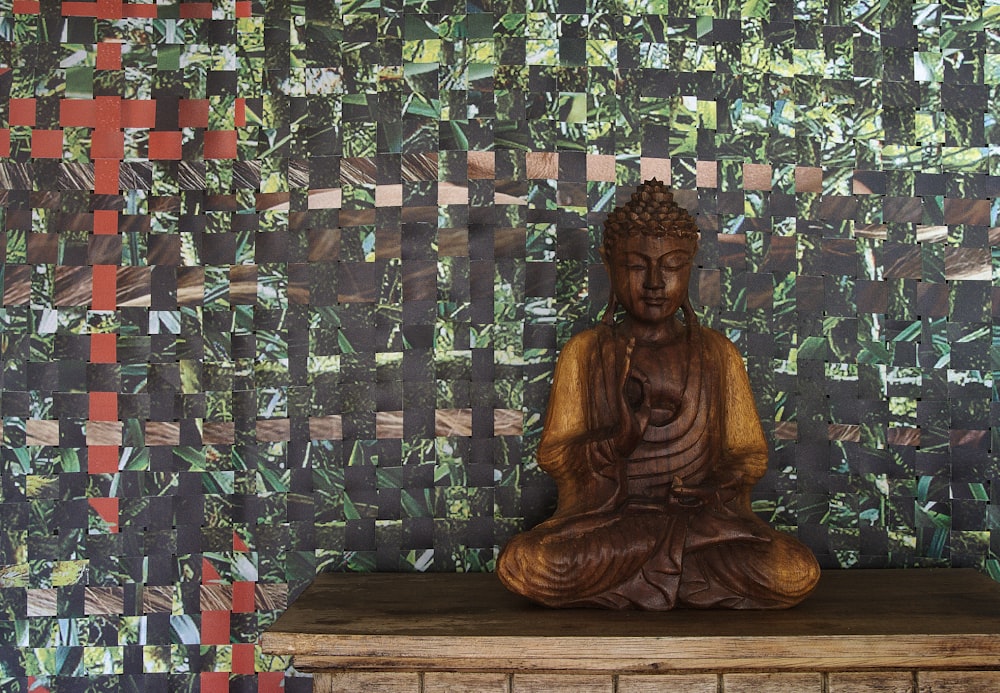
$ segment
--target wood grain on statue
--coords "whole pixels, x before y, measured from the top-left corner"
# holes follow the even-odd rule
[[[599,607],[617,609],[669,610],[674,608],[785,609],[799,603],[813,590],[819,578],[819,564],[807,547],[791,536],[773,529],[751,511],[750,490],[766,471],[768,449],[741,354],[723,334],[701,326],[687,295],[700,232],[693,217],[675,201],[673,192],[655,178],[640,185],[627,203],[614,209],[605,221],[601,254],[613,289],[601,323],[577,334],[560,350],[538,451],[538,466],[555,479],[559,501],[552,518],[509,540],[497,558],[496,574],[509,590],[549,607]]]

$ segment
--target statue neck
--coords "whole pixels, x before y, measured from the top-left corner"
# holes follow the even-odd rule
[[[687,327],[683,322],[677,319],[672,319],[668,321],[655,323],[647,323],[635,320],[630,316],[626,316],[620,325],[621,334],[627,339],[635,339],[637,345],[643,345],[655,347],[665,347],[673,345],[679,341],[686,335]]]

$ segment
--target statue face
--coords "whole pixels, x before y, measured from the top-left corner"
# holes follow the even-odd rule
[[[687,296],[692,260],[697,246],[695,241],[668,236],[658,237],[638,234],[621,240],[609,254],[603,247],[601,252],[609,272],[612,286],[619,303],[632,318],[643,323],[662,323],[672,320]]]

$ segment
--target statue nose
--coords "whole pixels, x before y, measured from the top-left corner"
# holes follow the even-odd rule
[[[648,268],[645,274],[644,288],[651,289],[656,289],[661,288],[665,285],[661,273],[654,268]]]

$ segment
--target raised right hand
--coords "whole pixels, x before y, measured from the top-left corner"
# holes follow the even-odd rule
[[[635,343],[635,339],[631,337],[626,348],[625,360],[621,372],[616,395],[616,405],[618,416],[618,425],[617,430],[612,440],[616,451],[621,457],[626,457],[633,452],[641,439],[650,418],[650,410],[647,393],[649,384],[645,379],[639,380],[642,391],[637,408],[630,404],[626,389],[632,375],[632,360]]]

